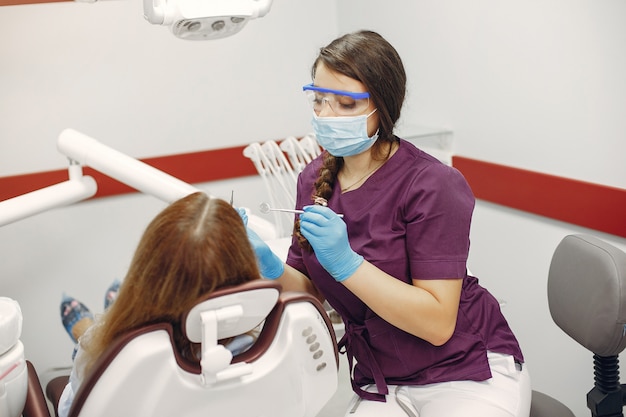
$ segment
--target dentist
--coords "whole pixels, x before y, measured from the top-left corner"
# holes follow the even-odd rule
[[[294,237],[285,264],[251,230],[247,230],[264,277],[279,280],[285,290],[307,291],[323,298],[341,315],[347,330],[339,344],[347,356],[355,398],[345,416],[502,417],[528,417],[531,395],[529,375],[520,346],[501,312],[498,301],[467,272],[470,226],[475,199],[462,174],[393,134],[405,98],[406,76],[399,54],[381,35],[367,30],[344,35],[322,48],[312,67],[313,82],[302,88],[312,108],[312,123],[316,137],[324,152],[302,170],[298,180],[296,208],[305,210],[296,221]]]

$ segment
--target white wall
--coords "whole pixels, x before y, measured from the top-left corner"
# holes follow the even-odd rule
[[[454,132],[453,146],[456,154],[496,163],[618,187],[626,189],[626,118],[623,113],[626,108],[626,24],[626,3],[620,0],[597,1],[589,0],[512,1],[484,0],[405,1],[343,0],[338,2],[340,32],[363,28],[376,29],[395,45],[404,59],[409,79],[409,96],[403,115],[403,125],[422,125],[447,128]],[[506,302],[504,312],[521,342],[533,379],[534,388],[553,395],[569,405],[578,417],[589,416],[585,395],[593,386],[592,356],[562,332],[552,321],[547,307],[546,278],[552,253],[565,234],[590,233],[626,250],[626,239],[551,220],[478,200],[472,227],[470,268],[495,295]]]
[[[341,32],[362,28],[376,29],[395,45],[405,61],[409,78],[409,96],[400,126],[407,131],[418,125],[451,128],[456,154],[626,189],[625,143],[626,119],[621,115],[626,107],[625,4],[620,0],[555,0],[539,2],[387,0],[296,1],[276,0],[268,16],[251,22],[239,35],[217,41],[192,42],[175,39],[166,29],[143,21],[139,0],[122,0],[87,4],[66,3],[0,7],[0,176],[66,167],[66,163],[54,147],[60,130],[70,126],[132,156],[143,157],[230,146],[306,133],[309,129],[309,113],[301,105],[300,86],[309,80],[309,67],[317,49]],[[150,196],[134,195],[101,199],[46,213],[0,228],[0,294],[18,299],[25,314],[24,341],[30,358],[41,371],[70,364],[71,343],[61,328],[57,307],[62,290],[85,300],[96,312],[101,308],[104,289],[113,278],[122,276],[144,226],[164,205]],[[504,311],[521,341],[536,387],[561,399],[580,417],[586,416],[585,395],[592,385],[592,358],[552,324],[547,308],[545,282],[550,256],[563,235],[589,232],[626,250],[626,240],[479,201],[473,222],[470,267],[484,285],[507,303]],[[201,185],[214,194],[229,197],[232,188],[240,204],[255,207],[263,197],[260,180],[252,178]]]
[[[561,0],[518,2],[490,0],[404,1],[345,0],[338,2],[340,32],[361,28],[372,28],[385,36],[398,48],[407,68],[410,89],[404,116],[405,123],[432,125],[451,128],[454,132],[456,153],[468,157],[619,187],[626,188],[626,166],[624,159],[626,119],[623,115],[626,108],[626,54],[621,53],[626,45],[626,5],[623,1]]]
[[[186,41],[176,38],[164,27],[152,25],[143,19],[141,0],[110,0],[91,4],[71,2],[0,7],[0,176],[67,168],[67,161],[56,149],[57,136],[64,128],[74,128],[119,151],[139,158],[221,148],[309,133],[311,119],[300,88],[310,81],[310,67],[319,47],[337,35],[336,9],[330,0],[309,3],[274,0],[272,10],[263,18],[251,21],[237,36],[213,41]],[[0,294],[20,301],[24,316],[23,340],[28,357],[42,374],[43,383],[52,368],[71,365],[72,344],[61,326],[59,305],[63,291],[82,300],[95,312],[102,312],[104,291],[114,278],[123,278],[138,239],[149,221],[165,204],[152,197],[136,194],[95,200],[44,213],[0,228]],[[214,195],[229,199],[233,189],[236,205],[255,208],[266,199],[260,179],[253,177],[199,185]]]
[[[309,117],[303,97],[300,87],[310,81],[309,69],[318,47],[336,34],[334,5],[328,0],[309,5],[285,0],[276,0],[272,9],[265,17],[252,21],[236,36],[214,41],[184,41],[173,36],[167,28],[150,24],[143,18],[141,0],[106,0],[92,4],[70,2],[0,7],[0,54],[2,61],[0,68],[0,112],[2,119],[0,126],[0,176],[63,167],[64,161],[55,150],[56,137],[63,129],[70,127],[95,137],[116,149],[137,157],[153,156],[245,144],[255,140],[275,139],[309,132]]]

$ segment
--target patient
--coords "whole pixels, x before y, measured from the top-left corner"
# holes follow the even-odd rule
[[[180,323],[183,315],[193,307],[199,298],[221,288],[240,284],[260,278],[255,256],[247,237],[243,222],[238,213],[226,201],[210,198],[203,193],[194,193],[171,204],[155,217],[144,232],[115,301],[79,339],[79,346],[69,381],[60,399],[58,409],[59,417],[66,417],[83,378],[88,374],[95,362],[115,339],[127,332],[151,323],[167,321],[173,324],[175,342],[179,350],[188,358],[198,358],[200,345],[192,343],[184,336]],[[220,342],[230,349],[240,348],[242,339],[236,337],[234,341]]]

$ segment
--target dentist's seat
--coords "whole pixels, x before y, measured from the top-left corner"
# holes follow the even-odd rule
[[[556,248],[551,261],[548,278],[548,301],[551,315],[554,321],[563,331],[593,354],[594,372],[594,387],[587,393],[587,404],[593,417],[621,416],[626,397],[626,387],[620,384],[618,356],[626,346],[626,253],[602,240],[587,235],[569,235],[564,238]],[[530,417],[575,416],[569,410],[550,397],[534,391]],[[560,410],[558,414],[554,410]]]
[[[321,304],[311,296],[298,293],[280,293],[280,285],[263,279],[235,287],[219,290],[200,302],[189,312],[184,321],[186,336],[193,342],[201,343],[202,357],[199,363],[182,357],[172,342],[172,326],[168,323],[155,324],[133,332],[122,338],[100,359],[77,393],[69,417],[116,417],[227,416],[315,416],[333,395],[337,386],[338,357],[334,332]],[[256,341],[248,350],[234,357],[217,341],[254,330],[262,322],[262,328]]]

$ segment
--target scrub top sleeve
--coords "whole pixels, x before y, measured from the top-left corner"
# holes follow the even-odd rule
[[[418,173],[414,178],[407,192],[405,217],[407,222],[407,249],[411,271],[411,278],[416,279],[434,279],[461,278],[465,276],[467,259],[469,251],[469,234],[472,214],[475,201],[473,194],[465,179],[457,169],[441,164],[433,164]]]

